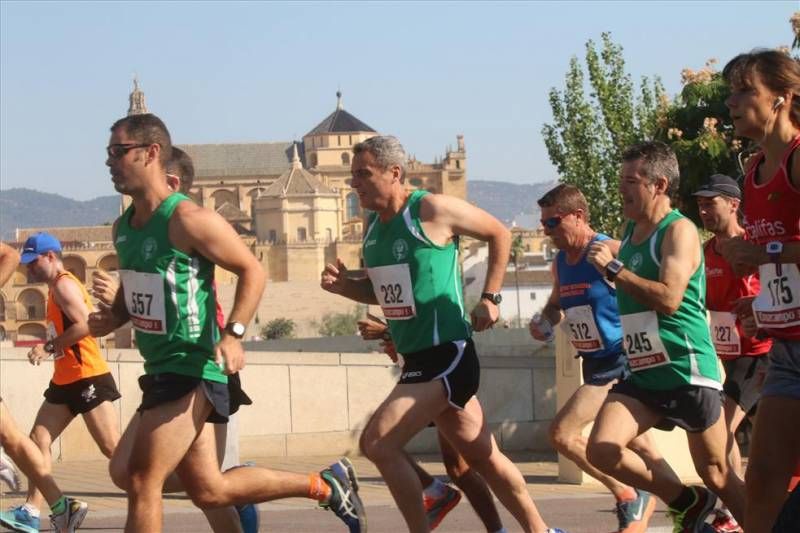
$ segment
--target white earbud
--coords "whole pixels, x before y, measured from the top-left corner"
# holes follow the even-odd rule
[[[776,110],[785,102],[785,98],[781,96],[776,99],[772,109],[775,110]]]

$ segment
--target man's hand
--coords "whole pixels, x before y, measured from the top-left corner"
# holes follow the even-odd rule
[[[42,344],[35,344],[28,354],[27,353],[30,364],[37,366],[45,359],[51,354],[45,351]]]
[[[348,280],[346,279],[347,268],[341,260],[338,257],[335,265],[328,263],[321,274],[321,288],[332,293],[341,295],[344,294],[346,284]]]
[[[102,304],[99,306],[101,310],[89,314],[88,319],[88,324],[91,336],[98,338],[109,335],[111,333],[118,327],[121,325],[116,317],[111,310],[111,308]]]
[[[111,306],[113,302],[120,285],[118,276],[109,272],[101,270],[96,270],[93,274],[91,291],[92,295],[105,305]]]
[[[244,368],[245,362],[244,351],[240,340],[230,335],[225,334],[217,345],[215,350],[216,358],[216,362],[225,374],[229,375],[237,372]]]
[[[357,322],[359,333],[364,340],[376,340],[383,339],[385,334],[388,329],[387,325],[381,322],[367,318]]]
[[[589,248],[587,255],[587,259],[601,274],[605,274],[606,267],[614,258],[614,257],[609,247],[603,242],[594,242]]]
[[[485,330],[492,327],[497,321],[499,317],[499,310],[496,304],[486,299],[481,299],[472,311],[471,314],[471,321],[473,330],[477,332]]]
[[[721,244],[721,252],[726,261],[730,264],[735,274],[742,276],[756,272],[760,264],[767,262],[766,252],[763,246],[759,246],[740,237],[734,237]]]
[[[381,341],[381,346],[383,350],[390,358],[394,363],[398,363],[398,354],[396,350],[396,347],[394,343],[391,339]]]

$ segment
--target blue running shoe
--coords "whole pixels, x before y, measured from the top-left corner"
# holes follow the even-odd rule
[[[546,533],[567,533],[567,532],[559,528],[548,528],[546,531]]]
[[[40,518],[31,515],[27,508],[24,506],[13,507],[8,511],[0,512],[0,524],[16,532],[27,533],[39,533],[40,527]]]
[[[320,475],[331,488],[332,493],[328,502],[324,503],[320,502],[321,507],[330,509],[347,525],[350,533],[367,533],[367,522],[364,507],[358,495],[358,482],[354,467],[350,461],[345,457],[321,471]]]
[[[654,498],[648,492],[636,489],[637,497],[633,501],[619,502],[616,505],[616,512],[618,520],[618,533],[646,533],[649,519],[653,513],[656,503]]]

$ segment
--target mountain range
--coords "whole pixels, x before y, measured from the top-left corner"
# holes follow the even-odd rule
[[[60,195],[23,188],[0,190],[0,237],[5,241],[15,241],[15,228],[81,226],[111,224],[120,212],[120,195],[103,196],[84,201],[71,199]],[[523,184],[484,180],[468,181],[468,201],[486,210],[505,224],[532,228],[538,225],[538,207],[535,201],[554,186],[555,182]]]

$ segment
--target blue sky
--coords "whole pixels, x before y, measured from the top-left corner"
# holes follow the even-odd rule
[[[791,44],[790,18],[797,2],[442,2],[365,3],[143,2],[1,2],[0,7],[0,188],[29,187],[82,200],[113,193],[103,155],[111,122],[125,114],[133,73],[138,74],[150,110],[164,119],[176,143],[247,142],[299,139],[334,109],[336,88],[341,87],[346,109],[380,132],[395,134],[418,159],[430,162],[463,132],[468,153],[469,177],[526,183],[556,178],[540,136],[541,125],[551,119],[546,95],[551,86],[561,87],[570,56],[582,56],[585,42],[608,30],[624,48],[628,69],[635,77],[660,75],[670,95],[680,90],[680,70],[701,67],[710,56],[724,62],[737,53],[756,47]]]

